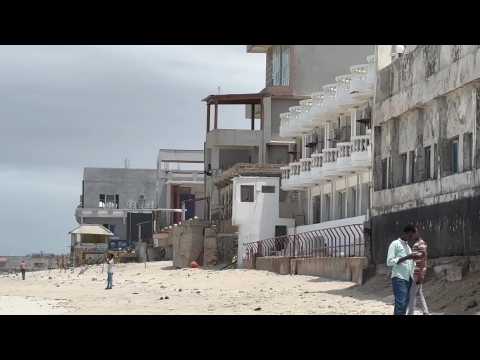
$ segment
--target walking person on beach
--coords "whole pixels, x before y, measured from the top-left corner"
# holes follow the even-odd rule
[[[417,242],[416,241],[412,248],[412,251],[419,254],[419,258],[415,259],[415,264],[414,275],[409,297],[408,315],[413,315],[415,310],[416,304],[416,300],[418,294],[419,296],[423,314],[425,315],[429,315],[429,311],[427,305],[423,292],[423,284],[425,277],[427,269],[427,245],[425,241],[420,237]]]
[[[113,283],[113,273],[114,255],[110,253],[107,256],[107,285],[106,289],[112,289]]]
[[[409,295],[413,277],[415,265],[414,261],[418,256],[418,254],[412,252],[410,245],[412,245],[418,240],[418,233],[417,229],[414,225],[410,224],[404,227],[403,235],[399,238],[391,243],[388,250],[387,261],[387,266],[392,268],[391,276],[393,292],[395,300],[394,307],[394,315],[406,315],[409,302]]]
[[[26,264],[24,260],[22,260],[20,266],[20,268],[22,276],[22,280],[25,280],[26,266]]]

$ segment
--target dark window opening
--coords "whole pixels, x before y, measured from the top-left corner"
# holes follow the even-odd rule
[[[410,151],[410,182],[412,185],[415,181],[415,162],[416,160],[415,151]]]
[[[262,186],[262,193],[275,193],[275,186],[264,186],[266,185]]]
[[[388,159],[382,159],[382,190],[387,189],[387,163]]]
[[[316,224],[321,222],[321,196],[319,195],[313,197],[313,223]]]
[[[458,159],[458,151],[459,143],[458,138],[456,138],[451,140],[451,144],[450,148],[451,154],[451,173],[454,174],[459,172]]]
[[[341,191],[336,194],[338,194],[337,207],[337,213],[338,219],[342,219],[345,218],[345,201],[346,195],[345,191]]]
[[[119,207],[119,195],[117,194],[100,194],[99,197],[99,203],[98,207],[103,208],[114,208],[118,209]]]
[[[471,170],[473,165],[472,162],[473,158],[472,153],[473,137],[472,133],[465,133],[463,136],[463,171],[467,171]]]
[[[331,206],[330,195],[325,195],[324,198],[324,219],[325,221],[329,221],[331,219],[330,212]]]
[[[241,185],[241,202],[254,202],[254,186],[252,185]]]
[[[401,159],[402,172],[401,183],[403,185],[405,185],[407,181],[407,155],[408,154],[404,153],[400,155]]]
[[[425,178],[427,179],[431,179],[431,146],[427,146],[429,147],[425,147],[424,151],[425,157],[424,155],[425,167],[424,169],[425,173]]]

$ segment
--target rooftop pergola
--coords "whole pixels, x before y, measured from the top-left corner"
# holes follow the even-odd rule
[[[207,133],[210,131],[211,107],[213,104],[215,110],[214,113],[214,125],[213,129],[218,129],[218,105],[242,105],[251,106],[251,130],[255,130],[255,106],[260,104],[260,129],[263,130],[264,124],[263,117],[264,119],[263,103],[262,99],[267,95],[264,93],[255,93],[253,94],[238,94],[216,95],[211,95],[202,100],[207,103]]]

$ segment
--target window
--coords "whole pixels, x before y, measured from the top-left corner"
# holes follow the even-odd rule
[[[321,196],[319,195],[313,197],[313,219],[312,219],[314,224],[322,222],[321,221]]]
[[[348,201],[348,209],[347,207],[349,217],[353,217],[356,216],[357,210],[357,192],[355,187],[351,187],[350,190],[350,198]]]
[[[241,185],[240,189],[241,191],[241,202],[254,202],[254,186],[252,185]]]
[[[105,196],[104,194],[100,194],[99,197],[99,203],[98,207],[100,208],[104,208],[105,206]]]
[[[459,145],[458,138],[456,138],[451,140],[451,147],[450,145],[451,153],[451,173],[458,173],[459,169],[458,164],[458,147]]]
[[[288,193],[286,191],[280,190],[279,195],[279,200],[280,202],[284,202],[288,199],[287,198]]]
[[[103,208],[119,208],[119,195],[117,194],[100,194],[99,197],[99,203],[98,207]]]
[[[346,217],[345,214],[345,201],[346,195],[345,191],[339,191],[337,197],[337,217],[338,219],[342,219]]]
[[[145,208],[146,200],[145,202],[145,197],[144,195],[140,195],[137,203],[137,207],[138,209],[142,209]]]
[[[400,155],[401,160],[402,172],[401,183],[402,185],[406,184],[407,180],[407,155],[408,154],[404,153]]]
[[[426,180],[427,179],[431,179],[431,146],[429,146],[424,148],[424,157],[425,165],[424,170]]]
[[[266,185],[262,186],[262,193],[275,193],[275,186],[264,186]]]
[[[329,221],[331,217],[330,218],[330,214],[331,204],[330,195],[324,195],[324,212],[323,210],[324,217],[324,221]]]
[[[382,159],[382,189],[387,189],[387,163],[388,159]]]
[[[434,169],[433,178],[436,178],[438,175],[438,144],[434,144],[434,161],[433,159],[434,165]]]
[[[388,175],[387,184],[387,188],[392,188],[393,186],[393,172],[392,163],[392,159],[390,156],[388,159]]]
[[[463,136],[463,171],[468,171],[472,169],[472,146],[473,140],[472,133],[465,133]]]
[[[415,162],[416,160],[415,151],[410,151],[410,183],[412,183],[412,185],[415,181]]]
[[[290,47],[283,45],[273,46],[272,71],[273,86],[289,86],[289,57]]]

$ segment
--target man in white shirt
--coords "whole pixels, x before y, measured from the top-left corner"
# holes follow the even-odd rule
[[[394,315],[406,315],[409,302],[409,296],[415,265],[415,260],[421,255],[412,252],[410,245],[416,242],[419,236],[417,229],[415,225],[410,224],[410,225],[405,226],[403,235],[399,238],[391,243],[388,250],[387,259],[387,266],[392,268],[391,277],[394,296],[395,300],[394,309]]]

